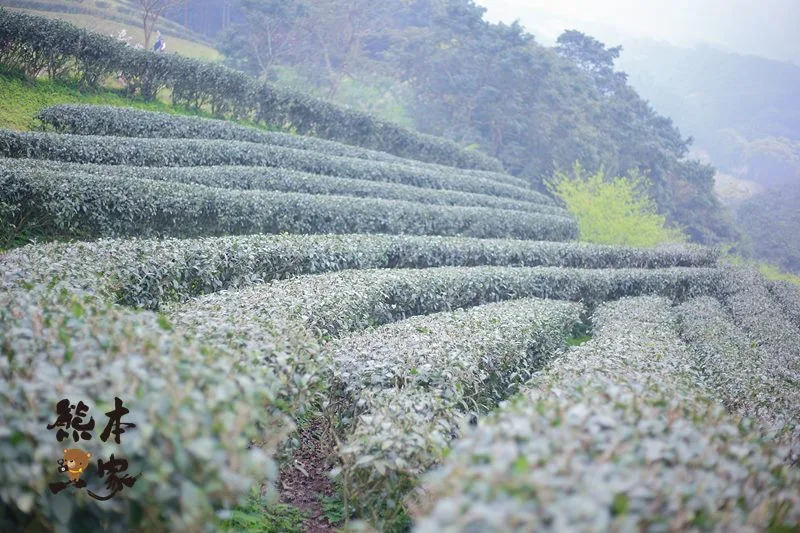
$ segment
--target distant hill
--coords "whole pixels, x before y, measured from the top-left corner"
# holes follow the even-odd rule
[[[622,45],[623,49],[616,66],[628,74],[631,86],[661,114],[671,117],[681,131],[695,138],[693,155],[713,164],[721,172],[737,178],[755,181],[762,185],[771,186],[798,180],[800,164],[800,109],[796,105],[796,95],[800,93],[800,64],[780,61],[730,52],[710,45],[683,47],[666,42],[634,37],[601,20],[581,21],[531,6],[526,8],[522,21],[541,43],[552,43],[565,30],[574,29],[586,32],[611,46]]]
[[[695,139],[695,146],[708,154],[714,165],[724,172],[768,186],[775,186],[800,180],[800,109],[797,105],[797,96],[800,92],[800,67],[794,64],[726,52],[707,46],[683,48],[647,40],[636,40],[627,44],[619,62],[620,68],[628,73],[631,84],[661,112],[670,116],[683,131],[691,132]]]
[[[14,10],[22,11],[36,15],[65,20],[79,27],[105,34],[118,35],[123,29],[133,42],[143,43],[143,34],[137,2],[124,0],[2,0],[2,6]],[[210,43],[208,39],[177,23],[164,18],[157,25],[157,29],[163,33],[167,42],[168,50],[185,56],[213,60],[221,59],[221,55]]]
[[[720,198],[736,211],[736,219],[758,258],[771,262],[790,272],[800,273],[800,242],[797,237],[797,214],[800,210],[800,109],[797,105],[797,96],[800,92],[800,67],[794,64],[735,54],[704,46],[687,49],[650,41],[636,41],[629,44],[620,61],[620,67],[628,73],[631,84],[658,109],[672,117],[682,130],[691,132],[695,137],[694,152],[718,168],[715,189]]]
[[[630,85],[660,113],[670,117],[682,132],[694,138],[690,156],[716,167],[714,191],[719,199],[735,212],[735,218],[748,243],[741,251],[749,249],[760,259],[770,261],[791,272],[800,272],[795,212],[800,212],[797,204],[800,187],[800,113],[796,95],[800,93],[800,67],[796,61],[792,63],[728,52],[708,45],[700,45],[689,48],[630,36],[599,20],[583,23],[530,7],[524,22],[539,42],[552,43],[565,29],[576,29],[589,32],[611,46],[622,45],[623,49],[615,65],[627,74]]]

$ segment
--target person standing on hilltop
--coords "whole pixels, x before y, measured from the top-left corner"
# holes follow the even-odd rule
[[[166,48],[166,45],[162,35],[160,31],[159,30],[157,40],[154,45],[153,47],[153,51],[156,52],[164,52]]]

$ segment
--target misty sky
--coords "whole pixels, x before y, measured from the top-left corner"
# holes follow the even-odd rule
[[[544,44],[548,44],[566,28],[581,30],[602,40],[619,38],[620,34],[666,41],[682,46],[704,43],[740,53],[753,54],[800,64],[800,0],[474,0],[477,4],[487,7],[487,20],[509,22],[518,19]]]

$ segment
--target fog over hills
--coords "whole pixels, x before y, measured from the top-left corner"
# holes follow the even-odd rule
[[[690,46],[703,43],[717,46],[737,53],[757,55],[772,59],[800,63],[800,37],[795,30],[800,16],[800,3],[793,0],[765,0],[758,2],[747,0],[655,0],[644,2],[637,0],[569,0],[557,3],[540,0],[476,0],[478,4],[486,7],[488,20],[508,22],[518,19],[543,42],[554,39],[566,28],[579,29],[599,39],[618,40],[620,36],[661,40],[680,46]]]
[[[800,93],[799,39],[790,28],[800,17],[800,3],[772,0],[757,6],[741,1],[728,2],[712,1],[696,6],[688,2],[654,2],[642,3],[625,0],[593,2],[576,0],[556,6],[539,1],[523,2],[516,0],[479,0],[487,8],[486,19],[508,22],[517,18],[543,44],[552,44],[565,29],[576,29],[601,40],[609,46],[623,45],[623,51],[615,66],[628,74],[631,85],[661,113],[672,118],[684,134],[694,137],[694,154],[713,163],[723,173],[769,186],[796,182],[800,176],[798,141],[800,137],[800,114],[797,110],[795,94]]]
[[[800,17],[800,2],[777,0],[759,2],[711,0],[700,3],[687,1],[575,0],[555,4],[538,0],[478,0],[487,10],[486,19],[508,23],[517,19],[543,44],[552,46],[565,29],[577,29],[611,46],[624,46],[615,67],[627,73],[630,85],[660,113],[673,119],[683,135],[694,138],[691,155],[716,166],[715,191],[722,201],[732,208],[740,227],[750,241],[756,255],[795,273],[800,267],[797,216],[800,193],[800,108],[796,105],[800,88],[800,40],[794,28]]]

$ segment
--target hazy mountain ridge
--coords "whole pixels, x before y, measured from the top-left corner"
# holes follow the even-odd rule
[[[706,46],[680,48],[664,43],[639,40],[630,44],[620,59],[620,67],[628,73],[631,84],[660,111],[670,116],[683,130],[692,132],[698,147],[708,151],[712,162],[722,171],[769,186],[797,179],[799,167],[800,111],[795,102],[800,89],[800,67],[791,63],[735,54]]]

